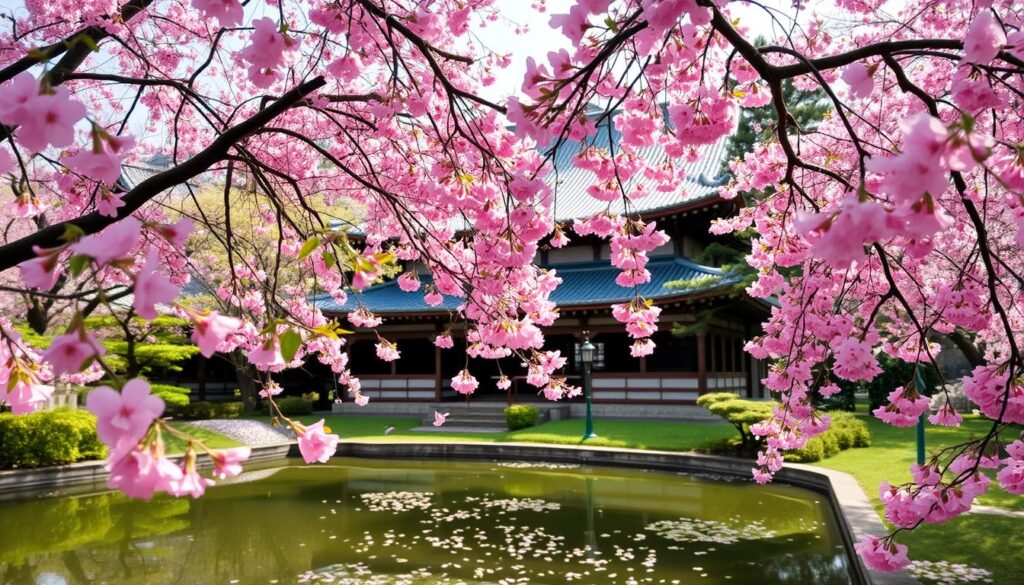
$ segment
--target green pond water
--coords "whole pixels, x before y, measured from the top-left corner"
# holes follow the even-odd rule
[[[158,497],[142,503],[108,491],[0,502],[0,582],[5,584],[74,585],[332,584],[521,583],[817,584],[852,584],[850,564],[828,501],[818,493],[783,485],[758,486],[743,479],[552,464],[451,462],[336,459],[329,465],[292,465],[248,472],[234,482],[218,485],[199,500]]]

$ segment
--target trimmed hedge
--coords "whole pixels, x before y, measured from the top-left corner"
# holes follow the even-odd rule
[[[96,433],[96,418],[85,410],[57,409],[24,415],[0,414],[0,468],[4,469],[40,467],[72,463],[77,461],[105,458],[107,453],[106,448],[99,440]]]
[[[182,419],[189,420],[206,420],[216,418],[238,418],[242,412],[242,402],[219,402],[215,403],[207,401],[198,401],[189,404],[180,410],[178,414]]]
[[[277,399],[275,401],[282,414],[286,416],[295,416],[312,414],[313,410],[313,401],[310,397],[304,396],[289,396]]]
[[[870,433],[865,423],[852,414],[845,412],[830,412],[831,423],[828,429],[823,433],[809,440],[804,448],[785,452],[783,458],[787,461],[804,463],[812,462],[831,457],[846,449],[869,447],[871,443]]]
[[[166,412],[169,414],[175,414],[179,413],[190,404],[190,400],[189,396],[191,391],[189,388],[163,384],[151,384],[151,393],[163,399],[166,405]]]
[[[750,426],[766,419],[771,416],[775,403],[744,400],[731,393],[713,393],[700,396],[697,401],[698,405],[723,418],[738,429],[740,436],[739,442],[734,439],[709,446],[713,452],[738,451],[742,455],[751,455],[756,449],[758,439],[750,431]],[[833,411],[828,414],[831,419],[830,427],[823,433],[808,440],[804,448],[785,452],[784,459],[793,462],[812,462],[833,456],[845,449],[866,447],[870,446],[870,434],[865,423],[851,413],[839,411]]]
[[[517,404],[506,407],[504,411],[507,425],[510,431],[518,430],[535,426],[539,417],[539,410],[537,407],[530,405]]]

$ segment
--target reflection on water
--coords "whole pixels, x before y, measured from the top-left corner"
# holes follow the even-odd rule
[[[215,487],[201,500],[161,498],[139,503],[110,492],[0,503],[0,583],[51,585],[353,584],[440,583],[810,583],[826,585],[851,583],[849,562],[827,503],[815,493],[786,486],[756,486],[747,482],[674,474],[587,467],[340,459],[327,466],[295,466],[257,472],[247,480]]]

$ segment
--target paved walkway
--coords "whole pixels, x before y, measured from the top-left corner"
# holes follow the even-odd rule
[[[969,513],[987,514],[1024,519],[1024,511],[1014,510],[990,506],[980,505],[973,505]]]
[[[261,445],[282,443],[293,440],[291,433],[276,429],[265,423],[253,420],[235,419],[213,419],[209,420],[191,421],[188,424],[211,431],[216,432],[247,445]]]

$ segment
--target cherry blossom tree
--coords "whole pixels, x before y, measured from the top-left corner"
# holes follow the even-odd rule
[[[733,132],[740,108],[773,107],[777,121],[767,138],[731,166],[733,177],[721,194],[761,193],[738,216],[715,223],[716,233],[756,229],[748,262],[759,273],[748,293],[779,300],[763,332],[746,350],[771,364],[765,384],[780,397],[771,417],[753,429],[763,442],[753,476],[769,482],[786,449],[799,448],[829,425],[811,399],[839,391],[829,375],[856,382],[876,377],[880,352],[915,364],[935,364],[940,334],[976,351],[976,368],[964,381],[965,392],[992,422],[985,436],[933,454],[908,484],[880,488],[893,533],[865,538],[857,547],[870,567],[891,571],[909,562],[898,532],[963,514],[995,478],[1007,492],[1024,493],[1024,394],[1021,348],[1024,227],[1023,6],[1010,0],[914,0],[891,7],[882,0],[840,0],[810,8],[744,3],[777,32],[761,45],[726,0],[582,0],[549,20],[574,46],[539,62],[530,58],[520,93],[499,104],[481,95],[512,59],[489,51],[474,31],[504,24],[493,0],[368,0],[239,2],[235,0],[27,2],[6,16],[0,39],[0,168],[12,185],[0,261],[7,289],[28,302],[65,306],[64,331],[44,353],[25,346],[7,319],[0,324],[4,400],[16,412],[28,412],[46,398],[41,383],[56,377],[86,380],[112,373],[82,316],[98,307],[122,319],[155,317],[158,306],[191,320],[201,353],[238,351],[260,372],[277,372],[315,358],[330,366],[356,402],[367,401],[347,366],[342,325],[328,320],[286,270],[341,301],[379,280],[397,260],[421,262],[433,276],[426,285],[412,272],[398,279],[402,289],[436,306],[445,294],[463,300],[454,315],[468,324],[469,355],[491,359],[517,354],[529,365],[529,381],[552,400],[579,392],[557,374],[566,358],[545,350],[542,329],[558,317],[549,295],[560,283],[556,272],[532,265],[539,245],[565,246],[572,234],[608,238],[621,287],[631,288],[649,281],[646,254],[667,240],[656,224],[629,210],[645,193],[639,175],[670,189],[681,177],[671,161],[698,156],[695,148]],[[142,380],[115,379],[118,388],[97,388],[89,402],[110,449],[111,484],[141,498],[158,491],[199,497],[210,480],[195,473],[195,448],[179,466],[162,455],[163,406]],[[599,213],[564,227],[551,219],[558,188],[543,181],[555,149],[567,139],[587,143],[610,122],[621,135],[614,149],[583,148],[574,163],[598,177],[587,193],[602,202],[624,201],[626,213]],[[632,338],[634,356],[650,355],[660,309],[639,295],[612,310]],[[896,426],[914,425],[929,407],[916,379],[896,388],[875,416]],[[813,128],[800,127],[786,102],[786,85],[827,96],[831,114]],[[320,423],[308,426],[280,417],[297,432],[305,461],[326,461],[338,442]],[[269,225],[276,249],[273,266],[261,266],[240,245],[239,225]],[[160,149],[169,150],[172,166],[130,187],[119,179],[122,164]],[[194,273],[216,282],[217,310],[204,312],[175,299]],[[213,275],[188,253],[193,231],[223,250],[227,260]],[[189,184],[207,179],[222,186],[224,217],[208,218]],[[365,240],[357,246],[329,210],[339,204],[359,206]],[[212,452],[218,477],[238,473],[246,452]],[[659,142],[672,158],[654,165],[637,156],[637,149]],[[962,419],[950,403],[928,418],[932,425],[957,425]],[[465,369],[451,383],[456,392],[472,394],[480,383]],[[356,326],[375,328],[383,320],[364,308],[347,317]],[[381,337],[377,356],[400,360],[395,344]],[[181,201],[175,185],[187,189],[195,212],[183,217]],[[238,208],[254,215],[247,222],[231,216]],[[129,290],[131,306],[110,299]]]

